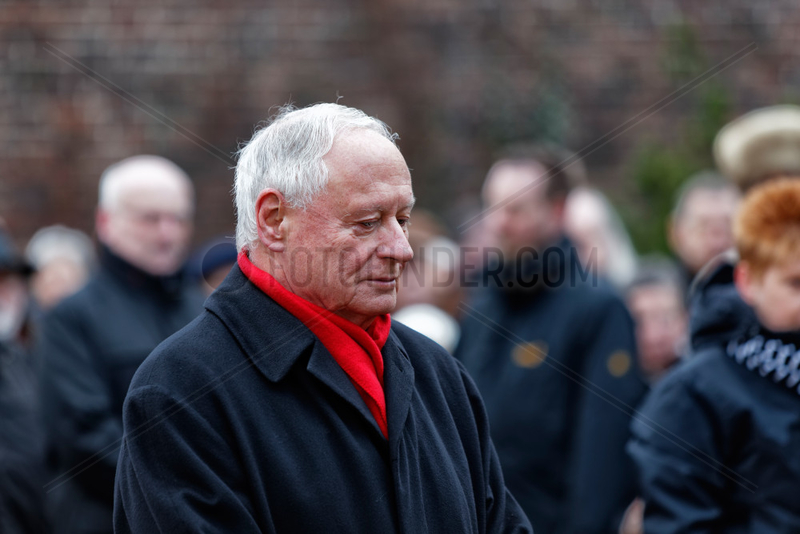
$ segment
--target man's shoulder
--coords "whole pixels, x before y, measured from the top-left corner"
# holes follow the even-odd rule
[[[674,407],[678,405],[702,405],[707,408],[717,404],[728,404],[735,400],[736,395],[730,391],[734,384],[735,379],[730,365],[722,348],[716,347],[706,349],[692,355],[672,368],[654,387],[647,400],[645,409],[657,409]]]
[[[94,316],[98,309],[105,309],[109,306],[109,302],[104,296],[105,291],[103,282],[95,274],[83,287],[73,294],[64,298],[43,316],[43,327],[47,328],[53,322],[65,325],[76,325],[90,320]],[[101,311],[100,316],[107,315]]]
[[[622,296],[618,290],[608,284],[596,282],[587,282],[570,287],[570,291],[563,292],[581,309],[595,311],[612,309],[621,310],[627,310]]]
[[[204,311],[188,324],[161,342],[145,360],[137,371],[131,383],[130,389],[150,385],[159,385],[168,389],[203,378],[213,378],[230,366],[230,361],[240,353],[239,347],[222,322],[208,311]]]

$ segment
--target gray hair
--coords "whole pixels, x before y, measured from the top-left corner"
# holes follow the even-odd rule
[[[194,195],[193,185],[190,178],[177,164],[163,157],[154,155],[137,155],[126,158],[111,165],[104,170],[99,181],[99,191],[98,206],[105,210],[112,211],[118,209],[128,187],[133,183],[140,183],[144,180],[151,180],[160,181],[166,179],[174,179],[184,182],[188,189],[190,195]]]
[[[237,250],[256,246],[258,242],[257,220],[254,207],[260,193],[267,188],[273,188],[282,193],[290,206],[305,210],[315,197],[324,190],[329,178],[328,170],[322,158],[331,150],[336,135],[348,130],[361,129],[373,131],[395,143],[398,135],[392,133],[385,123],[359,110],[331,103],[322,103],[299,109],[290,104],[280,108],[266,126],[256,131],[250,141],[239,149],[235,176],[234,193],[237,217],[236,238]]]
[[[37,269],[42,269],[49,263],[63,259],[69,260],[87,270],[91,270],[95,261],[94,246],[90,238],[83,232],[60,225],[55,225],[39,229],[28,242],[25,253],[27,260]]]
[[[690,198],[696,191],[710,191],[716,193],[731,192],[735,197],[740,197],[740,192],[737,186],[722,175],[714,171],[705,170],[694,174],[687,179],[681,186],[677,192],[674,207],[671,215],[674,220],[678,220],[686,214],[686,208]]]

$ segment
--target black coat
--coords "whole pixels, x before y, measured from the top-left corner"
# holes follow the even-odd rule
[[[44,485],[46,481],[44,467],[43,434],[37,418],[38,389],[34,367],[28,354],[23,348],[14,343],[0,342],[0,534],[31,534],[47,532],[47,526],[44,514]]]
[[[133,374],[149,353],[162,341],[192,320],[202,310],[202,295],[187,287],[181,276],[158,278],[147,275],[104,249],[101,258],[101,269],[85,288],[62,302],[44,318],[38,350],[42,363],[42,405],[47,434],[49,462],[52,472],[46,490],[56,532],[77,533],[112,532],[113,484],[122,429],[122,404]]]
[[[590,275],[583,279],[568,242],[561,243],[561,262],[553,261],[547,271],[540,265],[525,266],[550,284],[525,290],[508,289],[508,284],[518,282],[514,271],[502,270],[501,287],[485,276],[471,303],[463,308],[462,338],[456,353],[474,379],[486,404],[493,437],[508,485],[537,531],[549,533],[616,533],[623,511],[636,494],[633,466],[625,451],[632,411],[647,390],[635,365],[635,343],[632,321],[621,299],[604,283]],[[534,280],[526,274],[521,280]]]
[[[732,266],[722,266],[700,289],[692,303],[692,353],[689,360],[679,365],[654,388],[633,425],[634,437],[628,447],[639,469],[642,493],[645,500],[645,532],[654,534],[682,532],[703,533],[745,533],[760,534],[800,532],[800,395],[796,384],[789,388],[785,377],[777,381],[775,361],[764,340],[786,338],[772,346],[792,345],[788,354],[800,359],[800,334],[777,336],[760,328],[753,313],[739,297],[732,282]],[[800,360],[795,359],[793,367],[800,380]]]
[[[217,532],[221,533],[278,532],[414,533],[435,532],[530,532],[530,525],[507,490],[490,438],[483,405],[475,387],[459,364],[435,343],[395,322],[383,351],[389,440],[385,439],[355,388],[320,341],[299,321],[252,284],[236,266],[206,304],[206,312],[158,348],[136,373],[126,400],[124,417],[125,433],[116,483],[115,532]]]

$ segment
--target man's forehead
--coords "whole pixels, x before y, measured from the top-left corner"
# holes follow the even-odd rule
[[[191,190],[179,183],[173,183],[170,187],[163,183],[157,184],[139,183],[121,192],[119,200],[120,206],[141,211],[187,211],[192,209],[192,199]]]
[[[529,164],[517,164],[513,162],[500,162],[493,168],[488,177],[484,189],[484,196],[491,200],[499,200],[491,197],[501,196],[506,197],[508,201],[519,196],[541,196],[546,188],[546,182],[548,178],[544,169],[533,162]]]
[[[740,200],[737,190],[721,188],[723,189],[698,188],[691,193],[686,201],[687,211],[692,213],[700,211],[706,211],[712,209],[730,209],[736,205]]]

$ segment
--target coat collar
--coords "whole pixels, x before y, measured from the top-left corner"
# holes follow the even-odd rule
[[[304,324],[255,286],[235,264],[224,281],[206,301],[205,308],[223,322],[255,366],[269,381],[277,383],[284,379],[292,368],[304,355],[308,354],[307,371],[360,412],[383,440],[382,434],[372,415],[345,373],[324,346]],[[408,413],[414,386],[414,373],[407,351],[392,329],[382,352],[384,359],[384,378],[390,446],[398,441]]]
[[[313,346],[316,340],[315,336],[302,322],[276,303],[246,278],[236,264],[220,286],[206,301],[205,308],[220,319],[224,323],[253,363],[270,381],[275,382],[282,380],[301,355]]]
[[[112,278],[120,283],[128,290],[135,292],[140,292],[144,291],[162,300],[179,300],[184,294],[186,282],[183,268],[170,275],[160,276],[152,275],[135,266],[112,251],[108,246],[101,244],[99,257],[102,271]]]

